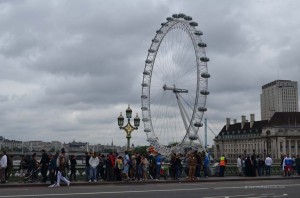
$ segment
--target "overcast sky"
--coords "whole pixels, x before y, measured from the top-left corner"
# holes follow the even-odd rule
[[[202,40],[207,43],[206,53],[210,60],[208,70],[211,75],[209,82],[208,110],[205,116],[208,120],[210,145],[214,136],[211,130],[217,134],[225,123],[226,116],[241,121],[241,115],[246,115],[248,120],[250,114],[254,112],[256,120],[260,120],[260,100],[261,86],[277,79],[300,81],[299,53],[300,49],[300,1],[294,0],[209,0],[79,0],[50,0],[46,1],[36,0],[0,0],[0,135],[6,138],[26,141],[33,140],[51,141],[56,140],[63,142],[78,141],[105,144],[113,142],[117,145],[126,145],[125,132],[118,129],[117,118],[122,110],[124,112],[130,103],[134,113],[141,113],[140,99],[142,78],[147,52],[156,31],[167,18],[175,13],[184,13],[191,16],[199,24],[197,28],[204,32]],[[142,124],[139,130],[133,132],[131,142],[138,146],[147,144]]]

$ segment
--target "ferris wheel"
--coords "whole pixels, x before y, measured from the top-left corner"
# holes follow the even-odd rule
[[[206,105],[207,95],[209,95],[208,86],[208,79],[210,75],[207,68],[207,63],[209,60],[206,55],[205,48],[207,45],[201,40],[202,31],[196,29],[198,25],[191,17],[184,14],[173,14],[172,17],[168,17],[166,22],[161,23],[161,28],[157,30],[148,52],[143,73],[142,90],[141,98],[142,120],[144,124],[144,131],[147,135],[147,141],[161,153],[167,155],[174,150],[181,149],[187,145],[196,144],[202,147],[202,139],[199,133],[199,128],[203,126],[202,121],[205,111],[207,111]]]

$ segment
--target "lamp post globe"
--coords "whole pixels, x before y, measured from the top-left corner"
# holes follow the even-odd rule
[[[129,120],[132,116],[132,111],[130,107],[130,105],[128,105],[128,108],[126,110],[126,116]]]
[[[118,123],[119,127],[123,126],[124,122],[124,117],[122,116],[122,112],[120,112],[120,116],[118,118]]]
[[[139,127],[140,123],[140,118],[138,117],[138,113],[137,113],[135,118],[134,119],[134,125],[135,127]]]

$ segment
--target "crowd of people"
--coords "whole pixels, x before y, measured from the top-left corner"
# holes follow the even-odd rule
[[[209,173],[209,156],[204,153],[200,153],[196,151],[190,152],[184,155],[179,153],[172,153],[166,162],[167,166],[163,166],[164,160],[167,159],[157,152],[149,152],[145,154],[136,153],[128,153],[126,150],[124,156],[120,155],[116,152],[113,152],[106,155],[94,152],[86,152],[84,157],[85,171],[84,170],[86,182],[111,181],[116,181],[129,180],[142,181],[150,179],[157,180],[171,176],[172,179],[177,180],[184,174],[188,180],[194,180],[197,178],[201,177],[201,171],[204,171],[204,177],[208,177]],[[60,186],[60,181],[64,182],[68,185],[70,185],[71,181],[76,181],[77,163],[76,156],[74,155],[67,156],[63,147],[61,151],[54,154],[47,154],[45,150],[41,150],[41,159],[37,161],[37,154],[35,153],[29,158],[25,156],[21,157],[19,168],[20,182],[26,181],[35,182],[38,180],[38,175],[40,172],[41,177],[40,181],[44,183],[50,181],[51,185],[48,187],[56,187]],[[3,151],[0,163],[0,176],[1,182],[5,183],[9,180],[10,170],[9,165],[12,158]]]
[[[86,152],[84,157],[85,173],[85,182],[114,181],[130,180],[141,181],[150,179],[159,180],[162,176],[164,179],[168,176],[175,180],[179,180],[183,176],[188,180],[194,180],[201,177],[202,172],[204,177],[211,175],[210,164],[210,157],[208,153],[195,151],[190,151],[185,154],[177,153],[173,153],[167,158],[159,153],[151,151],[145,154],[136,153],[128,153],[126,150],[124,155],[120,155],[116,152],[112,152],[106,155],[94,152]],[[55,154],[47,154],[43,149],[41,158],[38,162],[36,153],[32,154],[29,160],[26,156],[21,157],[19,168],[20,181],[36,182],[40,172],[41,176],[41,182],[45,183],[50,180],[50,187],[59,187],[62,180],[68,187],[72,181],[76,181],[77,165],[76,155],[66,155],[65,149],[63,148]],[[268,156],[264,159],[257,155],[248,156],[243,158],[240,155],[237,160],[237,173],[241,176],[270,176],[273,163],[272,157]],[[295,158],[291,158],[286,155],[282,157],[281,165],[283,176],[288,176],[296,174],[300,175],[300,159],[299,155]],[[13,166],[12,163],[13,156],[8,156],[4,150],[0,161],[0,181],[4,183],[8,181]],[[227,163],[227,159],[222,155],[217,161],[219,162],[218,167],[219,169],[215,171],[215,176],[224,177]]]
[[[273,164],[273,160],[269,154],[265,159],[260,157],[259,155],[248,155],[247,157],[241,158],[241,156],[238,157],[237,161],[238,175],[243,176],[266,176],[270,176],[271,174],[271,169]],[[290,157],[286,155],[283,155],[282,154],[280,168],[281,166],[282,176],[300,175],[300,156],[294,157]]]

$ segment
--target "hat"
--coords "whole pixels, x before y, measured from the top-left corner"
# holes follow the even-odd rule
[[[65,149],[63,147],[61,150],[62,153],[65,153]]]
[[[134,159],[137,157],[134,155],[132,155],[131,158]]]

